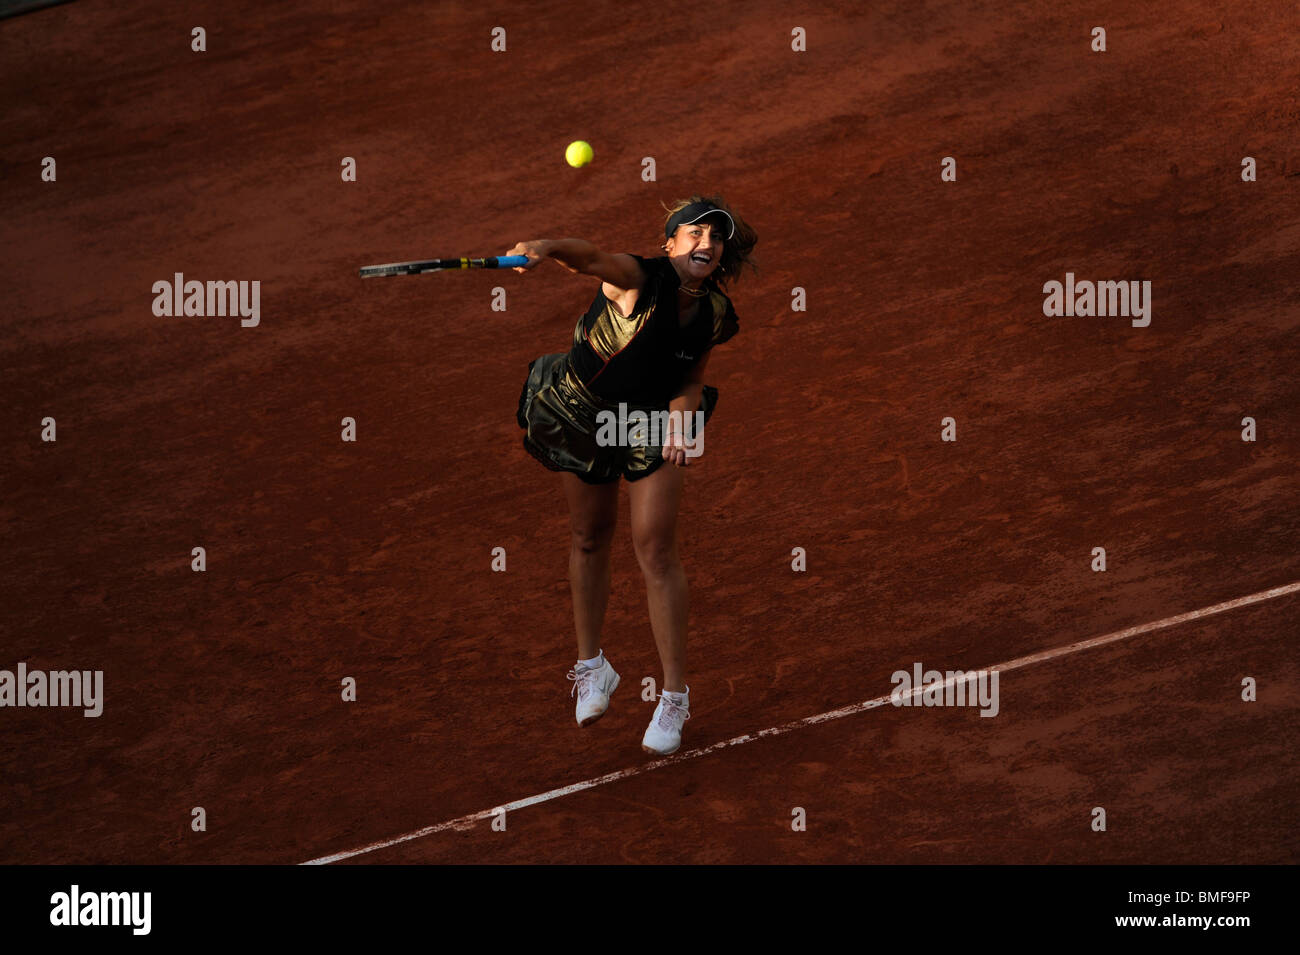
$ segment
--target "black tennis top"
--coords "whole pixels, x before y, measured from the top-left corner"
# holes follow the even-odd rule
[[[738,330],[738,321],[730,299],[710,280],[704,284],[710,293],[701,298],[696,316],[685,328],[679,327],[677,296],[680,280],[668,257],[648,258],[634,256],[647,276],[631,314],[626,316],[599,289],[589,309],[576,325],[568,362],[571,370],[593,394],[607,401],[658,407],[664,407],[681,392],[688,374],[709,349],[730,339]]]

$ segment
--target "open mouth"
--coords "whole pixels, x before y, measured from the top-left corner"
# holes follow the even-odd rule
[[[711,255],[704,253],[697,252],[691,254],[690,259],[693,262],[706,265],[711,263],[712,259]]]

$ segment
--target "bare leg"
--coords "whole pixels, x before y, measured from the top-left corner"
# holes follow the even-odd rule
[[[664,672],[663,689],[674,692],[685,692],[685,648],[688,605],[687,580],[677,551],[676,524],[684,477],[683,469],[666,463],[648,477],[629,485],[633,541],[636,554],[646,582],[650,619]]]
[[[562,474],[570,515],[571,543],[569,559],[569,572],[579,659],[591,659],[601,651],[601,634],[610,588],[610,550],[617,517],[618,482],[599,485],[587,484],[575,475],[567,472]]]

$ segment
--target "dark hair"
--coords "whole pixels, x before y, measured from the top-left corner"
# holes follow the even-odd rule
[[[755,231],[728,206],[721,196],[709,196],[693,195],[685,199],[680,199],[669,205],[663,205],[666,210],[665,225],[675,212],[691,204],[698,202],[707,202],[730,215],[735,227],[733,237],[724,241],[723,252],[719,266],[709,279],[720,286],[726,285],[739,279],[742,266],[748,265],[751,270],[758,272],[752,257],[752,251],[758,240]]]

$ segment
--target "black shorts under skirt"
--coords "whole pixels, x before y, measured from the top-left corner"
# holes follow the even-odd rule
[[[519,401],[517,420],[524,432],[524,447],[550,470],[574,472],[586,483],[601,484],[617,481],[621,476],[632,482],[646,477],[663,464],[661,442],[650,441],[642,445],[603,445],[596,440],[600,425],[596,416],[602,411],[618,412],[618,403],[610,403],[592,394],[568,369],[566,352],[541,356],[532,362]],[[716,406],[717,389],[706,385],[703,389],[701,407],[707,421]],[[628,404],[626,411],[639,410],[648,414],[668,408]]]

